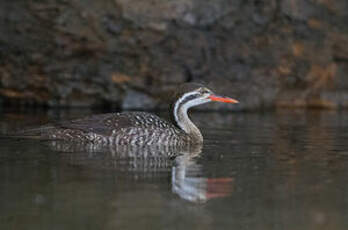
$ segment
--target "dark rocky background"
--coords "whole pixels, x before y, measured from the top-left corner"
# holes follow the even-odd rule
[[[270,108],[275,106],[335,108],[348,108],[348,0],[158,0],[14,0],[1,0],[0,5],[0,100],[3,106],[104,106],[120,109],[142,108],[151,109],[162,107],[166,93],[174,89],[180,83],[190,81],[204,81],[219,92],[238,99],[242,102],[232,109],[249,109]],[[219,103],[208,108],[219,108]]]

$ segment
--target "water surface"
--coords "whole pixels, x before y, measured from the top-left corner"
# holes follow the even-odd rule
[[[183,229],[264,229],[270,230],[289,229],[294,230],[307,229],[345,229],[348,224],[348,128],[348,113],[328,111],[278,111],[270,113],[193,113],[193,119],[202,129],[205,139],[204,148],[180,149],[170,149],[98,148],[86,145],[80,146],[33,140],[0,139],[0,229]],[[0,119],[1,132],[30,125],[43,123],[52,119],[64,119],[82,115],[80,110],[79,114],[71,113],[2,113]],[[182,153],[180,157],[169,159],[156,155],[167,151],[176,151]]]

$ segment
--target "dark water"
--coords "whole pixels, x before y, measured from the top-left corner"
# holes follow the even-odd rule
[[[264,229],[270,230],[289,229],[293,230],[306,229],[347,229],[348,222],[348,112],[316,111],[280,111],[266,114],[249,113],[194,113],[193,118],[201,128],[206,140],[203,148],[181,149],[143,149],[125,148],[111,149],[88,146],[73,146],[37,141],[0,139],[0,229],[203,229]],[[0,123],[2,132],[30,124],[37,124],[51,119],[72,117],[78,114],[45,114],[38,112],[24,115],[17,113],[2,113]],[[176,151],[183,153],[181,157],[170,160],[152,155],[157,152]]]

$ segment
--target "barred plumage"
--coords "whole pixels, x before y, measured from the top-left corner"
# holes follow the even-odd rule
[[[210,90],[200,85],[191,83],[185,85],[178,90],[172,113],[174,124],[164,120],[153,114],[142,112],[108,113],[108,114],[93,115],[85,118],[74,120],[61,122],[29,130],[25,130],[16,134],[16,135],[41,138],[42,139],[59,140],[107,145],[132,145],[136,146],[145,145],[164,145],[183,146],[193,144],[201,144],[204,140],[199,130],[192,122],[189,118],[187,113],[189,108],[212,101],[217,101],[233,103],[237,103],[237,100],[215,96]]]

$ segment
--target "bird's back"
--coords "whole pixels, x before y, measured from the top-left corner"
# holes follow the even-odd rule
[[[25,130],[16,134],[21,136],[36,137],[41,139],[73,141],[78,142],[89,142],[105,144],[115,144],[148,145],[158,144],[171,145],[183,145],[189,140],[186,134],[172,124],[164,120],[153,114],[142,112],[127,112],[123,113],[113,113],[94,115],[79,119],[54,123],[50,125],[40,127],[36,129]]]

